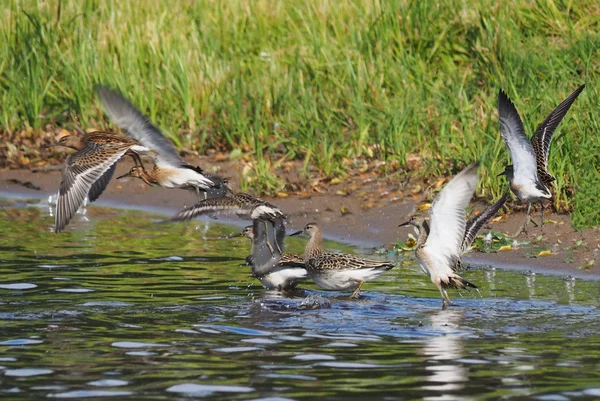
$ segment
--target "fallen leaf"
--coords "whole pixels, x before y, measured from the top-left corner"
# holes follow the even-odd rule
[[[503,245],[505,246],[501,246],[498,250],[499,251],[506,251],[511,250],[513,249],[511,245]]]
[[[283,192],[278,192],[277,195],[277,197],[284,198],[290,196],[287,193]]]
[[[541,250],[537,255],[537,257],[548,256],[552,256],[553,254],[551,250]]]
[[[420,211],[425,211],[430,209],[431,205],[431,203],[425,203],[418,205],[417,208]]]

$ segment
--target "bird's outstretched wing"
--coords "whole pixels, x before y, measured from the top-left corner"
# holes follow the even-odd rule
[[[120,128],[129,136],[150,149],[158,153],[153,159],[157,165],[162,167],[175,166],[179,167],[185,164],[172,144],[154,124],[128,100],[118,92],[105,86],[97,85],[96,90],[101,101],[111,121]]]
[[[536,156],[538,175],[541,181],[546,185],[550,184],[554,181],[554,177],[548,173],[548,158],[551,141],[555,130],[567,113],[574,102],[586,86],[581,85],[559,104],[545,119],[537,128],[531,139],[531,143]]]
[[[276,226],[273,221],[260,219],[253,219],[253,230],[254,234],[252,250],[252,271],[258,278],[270,272],[278,263],[282,255],[282,250],[275,242],[275,238],[279,235],[275,232]]]
[[[205,215],[228,214],[243,214],[248,213],[248,208],[233,197],[224,196],[219,198],[209,198],[201,201],[191,206],[185,208],[169,219],[171,221],[188,221],[198,216]]]
[[[437,263],[435,268],[451,271],[460,258],[462,244],[466,226],[466,208],[475,191],[478,178],[477,173],[478,163],[473,163],[464,169],[449,182],[436,197],[430,209],[430,232],[423,249],[425,253],[438,258],[443,263]]]
[[[64,167],[60,184],[56,210],[55,231],[57,233],[63,230],[82,204],[96,181],[105,175],[108,170],[126,153],[127,147],[104,145],[105,146],[89,143],[85,148],[67,157]],[[95,194],[99,195],[97,188]]]
[[[90,189],[88,196],[90,202],[94,202],[103,192],[106,188],[111,179],[114,174],[117,164],[115,163],[97,180],[93,183]]]
[[[530,182],[538,182],[536,160],[536,156],[530,141],[526,135],[522,121],[514,105],[507,96],[505,92],[500,89],[498,99],[498,105],[501,136],[509,150],[514,168],[514,176],[519,180],[524,180]]]
[[[466,224],[466,227],[460,253],[462,254],[468,250],[472,244],[480,230],[487,221],[497,213],[504,204],[510,194],[507,191],[498,201],[493,204],[488,206],[483,212],[469,220]]]

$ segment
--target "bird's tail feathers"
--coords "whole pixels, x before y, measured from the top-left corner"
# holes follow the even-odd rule
[[[477,286],[470,282],[457,275],[451,275],[453,276],[449,276],[446,285],[448,288],[461,289],[466,289],[470,288],[477,289]]]

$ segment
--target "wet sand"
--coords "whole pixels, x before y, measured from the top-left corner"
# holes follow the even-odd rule
[[[298,229],[310,221],[318,221],[323,228],[325,237],[365,247],[394,246],[398,240],[405,241],[412,228],[397,228],[398,224],[405,221],[417,211],[419,203],[427,200],[423,193],[417,194],[399,187],[398,183],[390,180],[357,175],[352,179],[336,185],[319,186],[312,191],[286,193],[274,198],[263,197],[280,207],[289,217],[289,228]],[[517,249],[492,253],[472,252],[465,256],[465,261],[472,265],[490,265],[502,268],[513,268],[574,276],[600,276],[600,269],[594,261],[598,258],[600,238],[600,228],[588,229],[577,232],[572,228],[568,216],[549,213],[546,214],[546,224],[542,227],[531,226],[528,233],[515,237],[518,242],[530,241],[528,245],[521,244]],[[172,214],[184,207],[195,203],[196,197],[193,192],[149,187],[139,179],[128,178],[111,181],[97,203],[102,205],[144,209],[167,214]],[[0,173],[0,196],[14,195],[45,200],[57,191],[61,174],[59,170],[51,171],[10,170]],[[513,234],[524,220],[524,213],[512,212],[503,216],[496,222],[491,222],[481,231],[486,234],[490,230]],[[230,178],[237,189],[239,163],[195,158],[195,164],[212,166],[210,171]],[[132,166],[127,160],[120,163],[115,176],[123,174]],[[476,204],[476,210],[482,210],[486,205]],[[539,211],[535,211],[534,219],[539,220]]]

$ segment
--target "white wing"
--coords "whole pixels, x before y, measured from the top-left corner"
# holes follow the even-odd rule
[[[478,178],[477,173],[478,163],[473,163],[458,174],[443,188],[434,201],[430,209],[430,233],[423,250],[426,254],[439,256],[439,259],[444,260],[444,266],[437,265],[438,270],[444,268],[453,269],[459,259],[466,225],[466,208],[475,191]]]
[[[538,182],[536,156],[531,143],[526,135],[522,121],[514,105],[503,91],[499,90],[498,105],[501,136],[509,150],[514,168],[514,178],[520,181]]]
[[[129,136],[150,149],[155,151],[159,154],[153,158],[154,162],[160,167],[179,167],[185,164],[172,144],[155,125],[125,98],[120,93],[99,84],[96,88],[98,95],[110,119]]]

